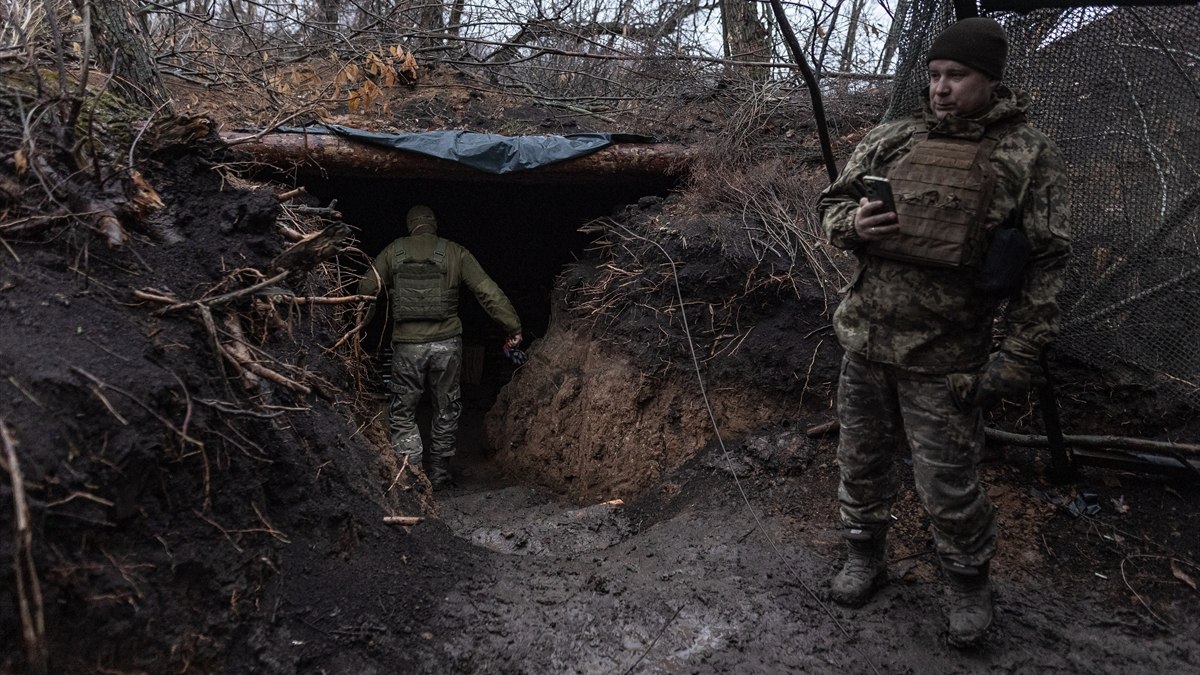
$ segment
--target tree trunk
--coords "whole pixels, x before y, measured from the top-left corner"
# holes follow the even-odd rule
[[[853,68],[853,61],[857,36],[858,28],[865,0],[853,0],[851,11],[847,27],[846,37],[841,54],[841,59],[839,69],[842,72],[851,72]]]
[[[331,34],[337,32],[339,25],[338,14],[340,6],[340,0],[317,0],[317,5],[319,13],[318,23],[321,28]]]
[[[419,19],[419,27],[425,34],[419,42],[423,47],[435,47],[444,44],[444,34],[446,27],[444,17],[442,0],[421,0]]]
[[[453,0],[449,20],[448,33],[452,36],[458,36],[460,29],[465,0]]]
[[[844,0],[838,0],[832,9],[827,28],[824,32],[822,39],[821,52],[814,58],[814,68],[819,78],[821,73],[827,70],[825,62],[828,52],[831,39],[837,28],[841,8]]]
[[[96,0],[93,4],[92,33],[101,67],[113,74],[113,87],[128,101],[156,110],[170,100],[164,87],[156,64],[147,42],[130,12],[128,3],[123,0]]]
[[[737,60],[766,61],[770,59],[770,48],[767,32],[759,18],[754,0],[721,0],[720,4],[724,37],[724,50],[727,58]],[[731,67],[726,68],[726,76],[735,74],[763,81],[769,77],[768,69],[761,67]]]
[[[898,44],[899,38],[903,31],[906,19],[910,6],[910,0],[898,0],[892,23],[888,33],[882,53],[878,72],[882,74],[887,73]]]

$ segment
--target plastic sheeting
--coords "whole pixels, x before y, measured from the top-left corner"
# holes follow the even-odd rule
[[[277,128],[276,132],[289,133],[334,134],[372,144],[457,162],[491,174],[502,174],[526,170],[590,154],[616,143],[655,143],[655,139],[641,135],[600,133],[583,133],[560,136],[510,136],[458,130],[408,133],[373,132],[334,124],[326,124],[299,128]]]

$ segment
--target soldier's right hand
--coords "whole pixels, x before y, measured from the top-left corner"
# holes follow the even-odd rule
[[[859,200],[859,208],[855,211],[854,220],[855,231],[859,238],[868,242],[880,240],[899,231],[899,225],[895,212],[891,211],[880,212],[883,206],[883,201],[871,201],[864,197]]]

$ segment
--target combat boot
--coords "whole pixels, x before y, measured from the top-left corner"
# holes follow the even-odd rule
[[[432,486],[435,490],[439,490],[456,486],[453,480],[450,470],[450,457],[443,455],[430,453],[429,462],[429,466],[428,477]]]
[[[989,565],[986,563],[978,567],[967,567],[945,564],[944,569],[947,579],[947,601],[948,641],[952,645],[961,649],[976,646],[982,642],[993,620],[993,607],[989,574]]]
[[[847,543],[848,557],[842,569],[831,581],[830,599],[841,605],[849,607],[859,607],[872,597],[876,591],[886,583],[887,577],[885,554],[886,532],[852,528],[844,534]]]

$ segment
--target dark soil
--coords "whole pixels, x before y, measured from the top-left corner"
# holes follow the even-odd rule
[[[910,487],[902,492],[890,547],[891,583],[875,600],[855,612],[826,605],[821,590],[842,556],[836,525],[834,436],[808,437],[808,427],[829,420],[837,358],[819,289],[798,277],[786,284],[749,276],[746,260],[721,256],[716,226],[667,204],[646,203],[621,222],[644,236],[665,222],[664,248],[600,249],[563,277],[549,331],[529,348],[529,363],[469,389],[455,488],[434,494],[400,468],[386,446],[380,400],[364,384],[363,353],[335,344],[352,323],[348,308],[267,304],[246,297],[213,309],[217,325],[236,313],[266,363],[311,387],[310,395],[264,380],[249,392],[221,366],[200,315],[134,296],[144,289],[186,300],[248,286],[288,244],[275,229],[279,206],[272,190],[234,187],[212,167],[228,159],[219,148],[156,155],[145,172],[165,201],[156,235],[140,234],[121,252],[104,251],[84,229],[56,228],[0,249],[0,416],[15,439],[26,488],[51,672],[393,673],[398,672],[596,673],[601,672],[1188,672],[1200,670],[1200,548],[1197,482],[1090,469],[1068,487],[1046,482],[1044,452],[1000,447],[982,475],[1000,515],[1001,551],[995,564],[998,616],[988,647],[963,653],[945,645],[939,573],[931,557],[928,528]],[[1059,364],[1066,431],[1196,440],[1196,413],[1162,401],[1145,385],[1063,361]],[[645,271],[618,314],[592,312],[586,289],[612,261]],[[0,672],[27,672],[15,584],[0,593]],[[328,267],[287,278],[276,293],[334,295],[343,282]],[[1037,431],[1029,405],[1011,403],[993,421],[1008,430]],[[674,299],[680,279],[714,429]],[[1074,517],[1067,507],[1081,493],[1093,493],[1100,512]],[[387,515],[421,515],[427,519],[412,528],[384,524]],[[0,485],[5,522],[12,522],[13,486]],[[14,560],[14,539],[2,537],[0,559]],[[661,251],[687,264],[666,274]]]

